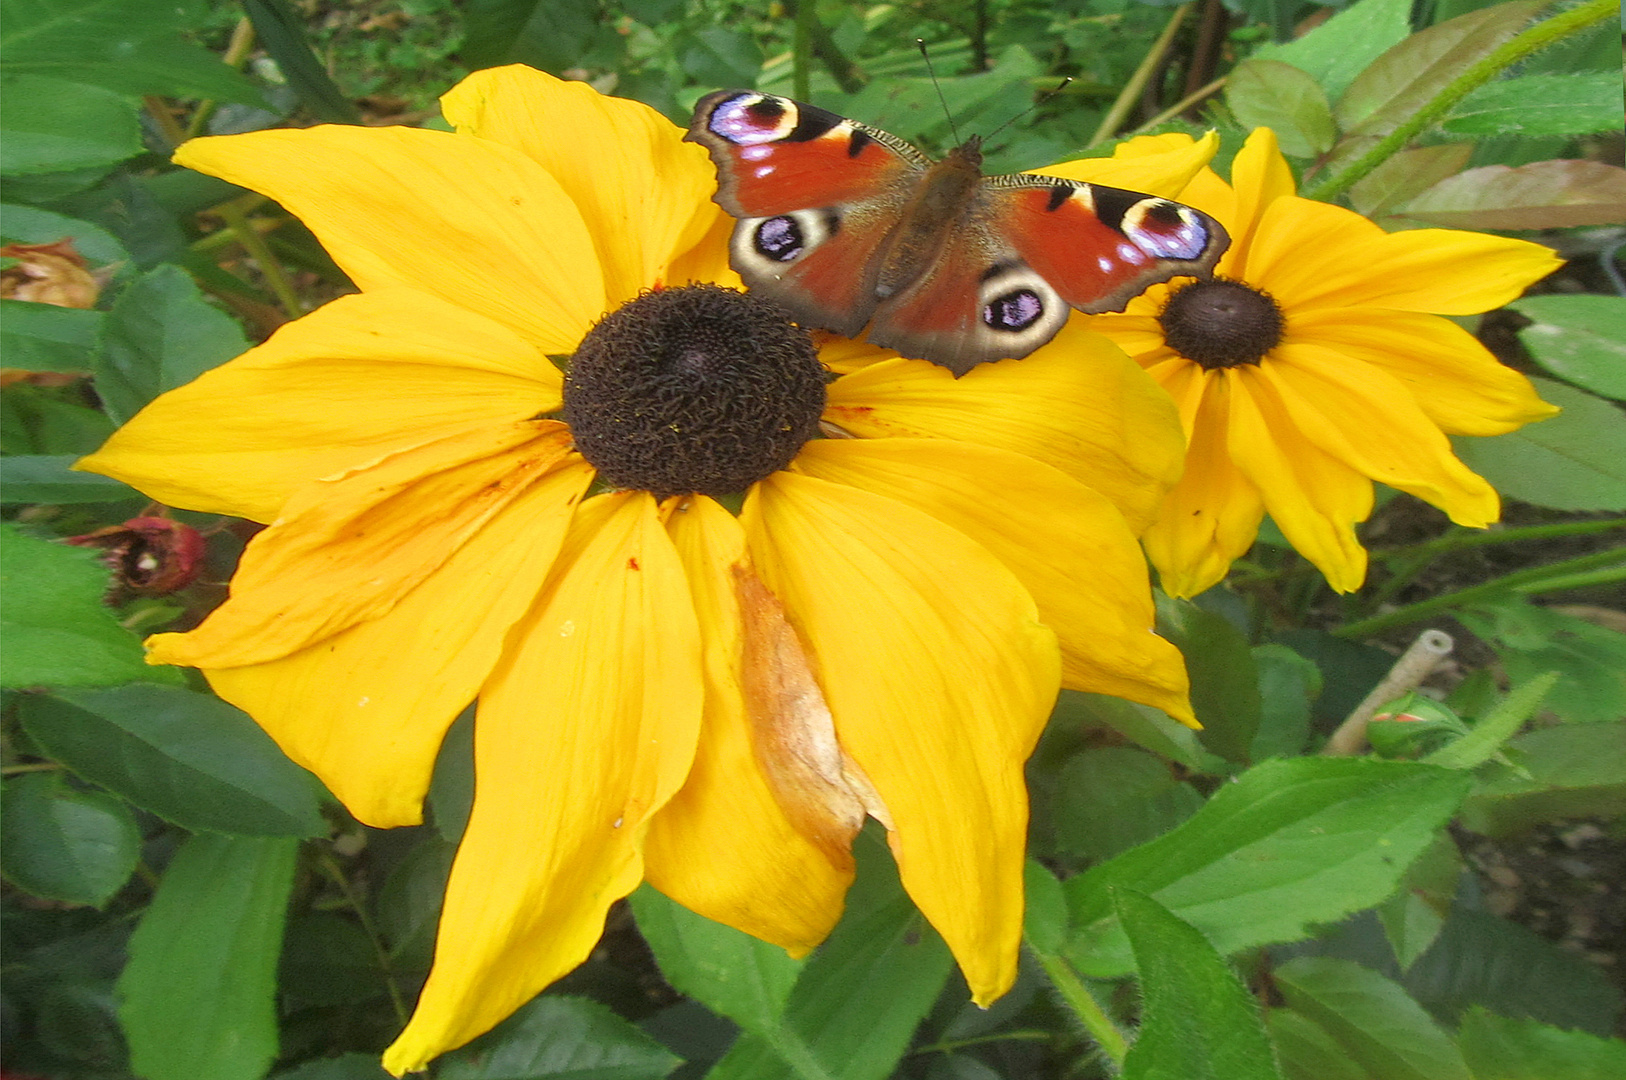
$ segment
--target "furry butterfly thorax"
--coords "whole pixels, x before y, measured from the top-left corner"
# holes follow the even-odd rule
[[[1222,225],[1198,210],[1161,197],[1039,174],[982,175],[981,139],[974,136],[936,162],[902,139],[820,108],[757,91],[724,89],[699,100],[686,139],[706,147],[718,171],[717,204],[738,220],[730,244],[731,265],[753,291],[775,301],[801,324],[856,337],[868,327],[867,341],[963,374],[979,363],[1024,357],[1059,333],[1073,307],[1088,314],[1119,310],[1150,285],[1184,275],[1207,276],[1230,241]]]

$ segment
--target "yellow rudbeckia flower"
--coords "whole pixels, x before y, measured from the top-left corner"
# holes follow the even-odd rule
[[[1341,592],[1361,587],[1368,559],[1353,526],[1370,516],[1375,479],[1443,509],[1458,524],[1483,527],[1500,517],[1498,493],[1454,456],[1446,434],[1499,435],[1558,411],[1538,398],[1527,378],[1501,364],[1467,332],[1441,316],[1478,314],[1506,303],[1561,263],[1551,250],[1538,244],[1457,230],[1425,229],[1389,234],[1353,211],[1295,196],[1294,180],[1270,130],[1258,128],[1235,158],[1230,185],[1205,168],[1176,197],[1217,217],[1233,238],[1212,282],[1178,281],[1150,288],[1121,314],[1094,317],[1089,326],[1121,344],[1174,398],[1188,438],[1186,469],[1144,541],[1168,593],[1190,597],[1217,583],[1252,543],[1267,512],[1290,542]],[[1075,163],[1081,179],[1105,178],[1141,159],[1176,150],[1188,137],[1169,135],[1133,140],[1111,161]]]
[[[152,661],[196,666],[370,826],[416,824],[446,727],[475,700],[475,802],[447,887],[433,968],[411,1021],[384,1059],[397,1075],[484,1031],[589,955],[610,904],[644,880],[696,911],[802,953],[835,924],[853,871],[849,844],[867,814],[885,824],[905,887],[954,952],[979,1003],[1002,995],[1014,978],[1022,917],[1026,761],[1061,685],[1130,697],[1189,721],[1184,668],[1173,646],[1153,634],[1149,585],[1136,538],[1179,468],[1179,420],[1157,385],[1106,339],[1076,328],[1024,363],[985,366],[965,377],[839,341],[826,350],[857,368],[830,383],[806,336],[740,293],[688,281],[733,283],[707,154],[650,109],[519,67],[477,73],[443,99],[455,132],[326,126],[194,140],[176,160],[272,196],[307,223],[361,289],[285,326],[265,344],[153,402],[80,467],[121,478],[168,504],[270,523],[247,547],[227,602],[194,631],[152,638]],[[744,493],[738,516],[712,496]],[[572,354],[568,379],[548,357]]]

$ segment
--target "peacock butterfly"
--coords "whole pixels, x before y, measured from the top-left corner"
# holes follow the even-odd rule
[[[813,106],[757,91],[723,90],[700,99],[686,139],[707,147],[719,174],[717,203],[738,220],[730,244],[731,264],[751,289],[779,303],[797,322],[855,337],[868,325],[867,341],[965,374],[978,363],[1024,357],[1050,340],[1067,321],[1070,306],[1088,313],[1118,311],[1148,286],[1181,275],[1207,275],[1230,242],[1225,229],[1208,215],[1168,199],[1035,173],[983,177],[980,137],[973,136],[938,163],[895,136]]]

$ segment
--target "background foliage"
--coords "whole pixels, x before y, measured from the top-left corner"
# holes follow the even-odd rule
[[[139,637],[193,620],[218,601],[247,531],[242,523],[166,510],[208,541],[196,552],[149,522],[157,510],[115,480],[66,469],[137,409],[350,286],[303,228],[264,199],[165,163],[184,137],[299,122],[438,123],[434,97],[470,69],[520,61],[646,101],[683,124],[694,99],[717,86],[755,86],[812,100],[940,151],[968,131],[992,132],[991,171],[1108,152],[1109,140],[1145,128],[1218,126],[1231,153],[1252,125],[1273,126],[1312,196],[1341,200],[1393,229],[1426,225],[1515,231],[1558,247],[1572,262],[1529,297],[1471,326],[1565,413],[1505,437],[1459,440],[1459,454],[1510,498],[1504,527],[1474,533],[1393,492],[1364,530],[1375,568],[1364,591],[1340,598],[1268,528],[1226,585],[1161,613],[1192,669],[1201,734],[1141,706],[1066,691],[1033,764],[1027,955],[1017,989],[986,1012],[971,1007],[945,948],[903,895],[878,836],[860,837],[860,876],[836,934],[806,962],[700,918],[645,888],[619,909],[592,960],[482,1040],[439,1061],[436,1076],[454,1078],[1022,1078],[1099,1076],[1319,1080],[1598,1080],[1626,1075],[1622,1026],[1626,780],[1626,553],[1626,292],[1616,255],[1626,243],[1618,5],[1367,0],[1342,8],[1286,0],[1060,0],[888,3],[486,0],[294,5],[282,0],[0,0],[0,233],[9,245],[70,244],[83,267],[75,306],[23,289],[32,255],[6,247],[4,318],[4,742],[3,846],[6,1075],[115,1080],[370,1079],[428,967],[440,893],[472,791],[468,718],[452,729],[436,772],[431,825],[383,833],[363,829],[252,723],[182,671],[143,665]],[[1457,653],[1405,721],[1372,726],[1373,753],[1331,757],[1320,752],[1413,636],[1432,626],[1458,636]],[[198,561],[199,576],[179,591],[130,584],[166,560]],[[926,40],[939,83],[930,83],[915,38]],[[1065,74],[1075,81],[1022,113]]]

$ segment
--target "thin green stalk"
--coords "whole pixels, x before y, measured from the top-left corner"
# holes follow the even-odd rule
[[[1479,585],[1434,597],[1387,613],[1346,625],[1333,631],[1336,636],[1350,638],[1366,637],[1383,630],[1416,622],[1442,612],[1488,598],[1521,591],[1534,591],[1533,586],[1548,584],[1567,575],[1614,566],[1619,566],[1619,577],[1626,577],[1626,548],[1616,548],[1561,562],[1518,571]]]
[[[795,9],[792,75],[794,97],[805,101],[811,96],[810,77],[812,54],[813,22],[816,18],[816,4],[811,0],[800,0]]]
[[[1221,76],[1188,95],[1127,134],[1131,136],[1147,132],[1173,119],[1219,91],[1226,85],[1229,77]]]
[[[241,17],[235,27],[230,41],[222,58],[223,62],[234,69],[241,70],[254,45],[255,35],[252,23],[247,17]],[[189,139],[199,135],[217,106],[217,102],[209,99],[200,102],[186,128],[185,138]]]
[[[347,904],[356,914],[363,930],[373,948],[397,1019],[404,1027],[410,1015],[405,1000],[397,986],[387,950],[379,933],[360,898],[354,890],[343,870],[326,845],[316,845],[317,863],[321,870],[340,890]]]
[[[1384,552],[1381,556],[1385,561],[1398,560],[1403,564],[1369,599],[1370,606],[1376,606],[1386,601],[1412,581],[1418,572],[1439,555],[1482,546],[1587,534],[1626,527],[1626,517],[1485,530],[1456,527],[1444,536],[1415,545]]]
[[[1620,0],[1589,0],[1584,4],[1539,23],[1510,39],[1452,81],[1432,100],[1378,143],[1369,151],[1339,173],[1312,186],[1301,194],[1305,197],[1322,201],[1331,201],[1367,175],[1444,115],[1469,93],[1534,53],[1601,22],[1620,10]]]
[[[1175,10],[1161,33],[1102,120],[1086,147],[1093,147],[1109,139],[1120,127],[1153,74],[1162,62],[1172,44],[1174,36],[1194,5],[1189,1]]]
[[[258,264],[267,284],[290,319],[298,319],[303,313],[303,306],[285,270],[271,251],[263,236],[242,210],[232,203],[225,203],[215,208],[242,247]]]
[[[1082,980],[1063,958],[1033,949],[1033,954],[1039,961],[1057,992],[1103,1052],[1111,1060],[1113,1073],[1120,1072],[1129,1046],[1127,1038],[1101,1007]]]

